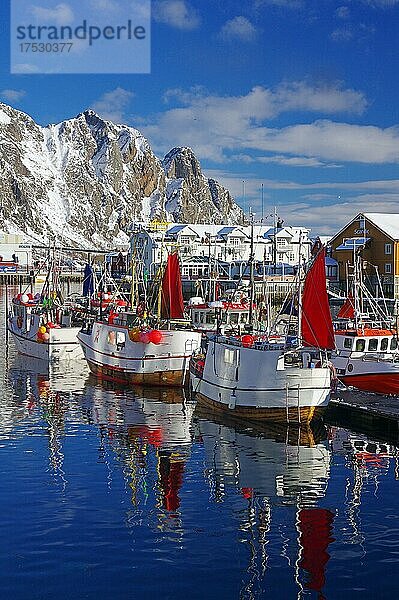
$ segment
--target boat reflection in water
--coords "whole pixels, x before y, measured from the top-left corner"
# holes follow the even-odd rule
[[[255,589],[263,580],[278,545],[281,544],[280,553],[294,570],[294,580],[299,591],[312,590],[321,594],[325,581],[325,568],[329,559],[328,546],[332,542],[333,512],[327,508],[320,507],[319,502],[325,497],[330,471],[330,453],[325,442],[321,441],[326,435],[326,429],[320,425],[317,432],[309,427],[290,427],[283,425],[263,425],[216,419],[197,406],[197,426],[205,449],[206,473],[214,502],[223,502],[229,488],[237,490],[248,502],[247,512],[241,514],[240,531],[245,532],[250,554],[250,561],[247,571],[248,577],[241,592],[246,598],[258,597]],[[293,518],[291,524],[279,522],[278,528],[280,540],[276,540],[276,521],[280,520],[285,506]]]
[[[155,505],[162,511],[158,516],[157,528],[167,523],[170,527],[170,517],[179,518],[180,498],[179,493],[182,486],[186,461],[190,456],[193,439],[192,419],[195,405],[187,399],[183,390],[172,388],[143,388],[137,387],[133,390],[118,388],[106,383],[92,385],[91,381],[82,398],[82,408],[87,420],[99,426],[102,438],[103,446],[107,443],[124,463],[124,475],[131,490],[131,500],[134,507],[138,508],[140,504],[148,502],[150,496],[155,493]],[[152,463],[154,456],[156,463],[155,481],[151,481]],[[134,522],[135,516],[134,510],[128,517]],[[178,527],[178,522],[173,527]]]
[[[23,421],[28,419],[36,426],[40,421],[44,421],[48,440],[49,458],[49,466],[55,482],[65,488],[67,481],[63,468],[64,458],[62,447],[62,439],[65,434],[65,423],[67,418],[72,421],[74,417],[75,397],[83,392],[89,373],[85,360],[67,360],[57,363],[50,364],[46,361],[31,357],[17,355],[11,358],[8,370],[8,376],[19,411],[13,411],[13,417],[10,423],[10,429],[15,429],[22,416]],[[4,432],[3,423],[0,430]]]

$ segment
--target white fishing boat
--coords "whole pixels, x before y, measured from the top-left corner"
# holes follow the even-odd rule
[[[124,384],[141,385],[159,385],[184,386],[188,381],[188,367],[191,354],[200,346],[201,334],[192,330],[189,321],[185,318],[181,283],[180,268],[177,253],[169,254],[167,264],[160,289],[161,294],[160,315],[152,317],[147,314],[146,307],[137,307],[136,312],[128,311],[111,313],[107,320],[97,319],[79,332],[78,338],[91,371],[99,378]]]
[[[238,417],[286,422],[304,423],[320,416],[329,403],[332,375],[332,366],[329,361],[327,351],[334,347],[334,336],[326,289],[325,264],[325,252],[323,248],[315,259],[305,278],[303,295],[298,297],[298,337],[248,334],[232,337],[217,335],[210,338],[205,354],[197,353],[190,362],[191,385],[199,401],[216,411],[225,411]]]
[[[7,328],[15,343],[18,353],[49,362],[57,360],[74,359],[83,359],[83,354],[76,336],[80,329],[79,325],[73,326],[73,312],[71,306],[58,301],[57,297],[47,297],[39,294],[35,296],[28,294],[17,294],[12,300],[7,322]]]

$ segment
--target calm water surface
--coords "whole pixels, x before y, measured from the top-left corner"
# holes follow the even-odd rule
[[[71,363],[48,372],[40,363],[16,356],[12,343],[1,348],[0,459],[1,486],[0,571],[2,597],[16,599],[98,599],[162,598],[169,599],[229,598],[326,598],[397,598],[399,579],[399,465],[396,447],[342,427],[319,427],[317,431],[267,427],[238,427],[233,422],[212,420],[180,392],[165,390],[128,390],[101,385],[89,376],[85,363]],[[1,326],[4,333],[4,295]]]

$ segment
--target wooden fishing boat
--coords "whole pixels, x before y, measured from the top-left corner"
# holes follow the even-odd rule
[[[306,276],[303,294],[298,300],[299,314],[297,319],[298,333],[297,337],[248,334],[236,337],[216,335],[210,338],[205,354],[197,353],[192,359],[190,365],[191,385],[199,400],[214,411],[227,413],[243,418],[288,422],[306,423],[320,416],[328,405],[331,390],[332,368],[326,352],[334,347],[334,336],[326,289],[325,264],[325,252],[323,248],[316,258]]]
[[[161,294],[160,314],[157,318],[147,314],[147,307],[139,306],[140,310],[111,313],[106,320],[98,318],[80,331],[78,337],[90,370],[99,378],[124,384],[184,386],[188,381],[188,366],[191,355],[200,345],[201,333],[191,330],[189,321],[185,319],[179,262],[177,253],[169,254],[160,290]]]

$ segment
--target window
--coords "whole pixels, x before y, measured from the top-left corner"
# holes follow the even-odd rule
[[[392,244],[390,243],[385,243],[385,254],[389,255],[392,254]]]
[[[392,350],[396,350],[398,345],[397,338],[393,338],[391,339],[390,348]]]
[[[225,363],[236,366],[237,364],[238,366],[238,351],[236,350],[229,349],[225,348],[224,351],[224,359]]]
[[[363,352],[365,349],[365,340],[363,339],[360,339],[356,340],[356,351],[359,352]]]
[[[230,238],[230,245],[234,246],[238,246],[240,243],[240,239],[238,238],[232,238],[234,237]]]
[[[374,338],[373,338],[369,340],[368,346],[368,350],[371,351],[376,351],[378,348],[378,339]]]
[[[351,349],[352,347],[352,339],[350,338],[344,338],[344,348],[347,349]]]
[[[388,347],[388,342],[389,342],[388,338],[383,338],[381,341],[381,351],[386,351]]]
[[[392,264],[390,263],[385,263],[385,273],[392,273]]]
[[[286,245],[286,239],[282,238],[277,238],[277,245],[278,247],[282,247]]]
[[[125,332],[117,331],[116,334],[116,340],[117,350],[120,350],[124,348],[125,346],[126,339]]]

